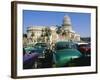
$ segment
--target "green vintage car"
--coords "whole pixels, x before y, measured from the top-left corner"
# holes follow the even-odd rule
[[[58,41],[55,45],[55,51],[53,55],[53,60],[55,64],[56,67],[62,67],[67,65],[68,66],[73,65],[74,67],[75,63],[71,63],[72,61],[81,57],[82,55],[77,49],[76,43],[75,45],[73,42],[61,41],[59,43]]]

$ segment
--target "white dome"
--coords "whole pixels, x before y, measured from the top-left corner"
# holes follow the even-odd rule
[[[69,16],[67,15],[65,15],[63,19],[63,25],[71,25],[71,21]]]

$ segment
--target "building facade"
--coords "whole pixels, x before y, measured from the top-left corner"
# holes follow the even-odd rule
[[[69,16],[65,15],[62,22],[60,34],[57,33],[57,28],[59,27],[55,26],[31,26],[27,28],[27,32],[28,44],[33,44],[39,42],[46,42],[55,43],[55,42],[63,40],[68,41],[76,41],[74,42],[80,41],[80,35],[75,32],[72,28],[71,20]],[[47,30],[47,34],[46,32],[47,28],[50,30],[48,32]],[[48,34],[50,32],[49,36]]]

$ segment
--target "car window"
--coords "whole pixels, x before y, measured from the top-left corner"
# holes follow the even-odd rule
[[[76,45],[74,44],[72,44],[71,47],[73,49],[77,49]]]
[[[83,45],[79,45],[79,47],[90,47],[90,45],[86,44],[81,44]]]
[[[67,49],[76,49],[76,45],[75,44],[65,43],[63,44],[56,44],[56,50]]]
[[[47,45],[45,44],[41,44],[41,47],[47,47]]]
[[[47,47],[48,46],[44,43],[37,43],[37,45],[36,43],[34,47],[37,48]]]

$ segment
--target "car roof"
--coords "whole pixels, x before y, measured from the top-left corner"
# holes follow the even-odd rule
[[[78,45],[89,44],[87,43],[83,42],[85,43],[81,42],[83,43],[77,43]]]
[[[62,41],[58,41],[60,42],[56,42],[56,44],[66,44],[64,43],[69,44],[76,44],[74,42]]]
[[[47,44],[44,42],[38,42],[40,43],[35,43],[38,44]]]

